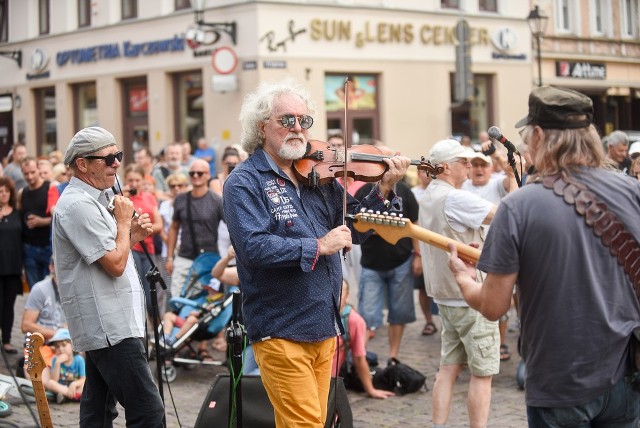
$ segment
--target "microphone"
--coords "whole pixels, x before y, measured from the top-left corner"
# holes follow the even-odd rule
[[[107,207],[106,208],[112,215],[115,207],[115,196],[118,194],[116,190],[115,186],[113,186],[112,189],[114,196],[108,203]],[[134,210],[132,217],[132,219],[136,219],[139,217],[139,213]]]
[[[508,150],[513,152],[518,153],[518,152],[513,143],[510,142],[507,138],[503,136],[501,130],[496,126],[491,126],[487,132],[490,138],[494,139],[498,141],[504,145]]]

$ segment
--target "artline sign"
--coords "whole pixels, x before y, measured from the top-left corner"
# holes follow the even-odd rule
[[[89,63],[120,58],[122,56],[130,58],[160,54],[159,53],[185,51],[185,39],[183,35],[174,35],[174,38],[146,42],[136,43],[129,41],[122,42],[122,47],[117,43],[113,43],[70,50],[58,52],[56,56],[56,63],[61,67],[69,63],[76,64]]]
[[[599,63],[580,62],[560,61],[556,61],[556,76],[563,77],[581,79],[587,79],[606,80],[606,68],[605,64]]]

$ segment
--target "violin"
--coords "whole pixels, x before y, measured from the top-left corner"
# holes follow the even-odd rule
[[[346,149],[333,147],[326,142],[315,140],[308,140],[306,153],[302,158],[294,161],[294,172],[297,178],[306,186],[313,187],[329,183],[335,178],[347,176],[361,182],[375,182],[380,180],[389,167],[383,160],[393,156],[386,155],[378,148],[371,145],[358,145]],[[445,169],[440,165],[434,166],[422,156],[421,160],[412,160],[410,164],[416,166],[420,170],[425,170],[434,177]]]

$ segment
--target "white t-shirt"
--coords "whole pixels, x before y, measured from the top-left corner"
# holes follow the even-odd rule
[[[503,185],[504,175],[500,176],[493,176],[485,186],[474,186],[470,180],[465,181],[460,189],[468,191],[496,205],[498,205],[503,197],[507,195],[507,192]]]

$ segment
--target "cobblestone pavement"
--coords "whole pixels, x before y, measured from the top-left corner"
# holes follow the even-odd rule
[[[429,390],[383,400],[370,399],[363,394],[349,392],[349,399],[354,417],[354,426],[360,428],[431,427],[431,392],[438,367],[440,341],[439,334],[426,337],[420,334],[424,323],[417,305],[418,321],[406,327],[399,359],[424,373],[427,377],[427,386]],[[226,372],[224,367],[198,367],[187,370],[179,367],[176,380],[170,384],[170,392],[165,383],[167,427],[193,427],[205,396],[217,373]],[[516,369],[520,359],[516,351],[517,331],[508,330],[507,339],[512,355],[510,360],[502,363],[501,373],[494,377],[489,423],[490,427],[513,428],[527,427],[523,391],[518,389],[515,378]],[[468,371],[463,371],[454,389],[453,404],[448,427],[468,427],[466,396],[469,377]],[[56,404],[50,402],[51,416],[55,427],[65,427],[78,426],[79,403]],[[19,399],[9,397],[13,413],[0,421],[12,422],[21,427],[35,426],[28,409]],[[376,337],[370,341],[368,349],[377,353],[382,364],[386,361],[388,345],[385,327],[376,331]],[[25,296],[18,296],[12,342],[15,347],[21,346],[22,335],[19,325]],[[124,415],[121,408],[120,415],[115,422],[116,427],[125,427]],[[211,350],[214,359],[223,360],[224,354]],[[0,373],[9,374],[5,364],[0,363]],[[10,356],[13,371],[18,357]],[[32,404],[33,410],[37,417],[37,408]],[[155,374],[155,366],[152,361],[152,370]],[[252,404],[243,402],[244,407]],[[435,317],[439,328],[439,318]]]

